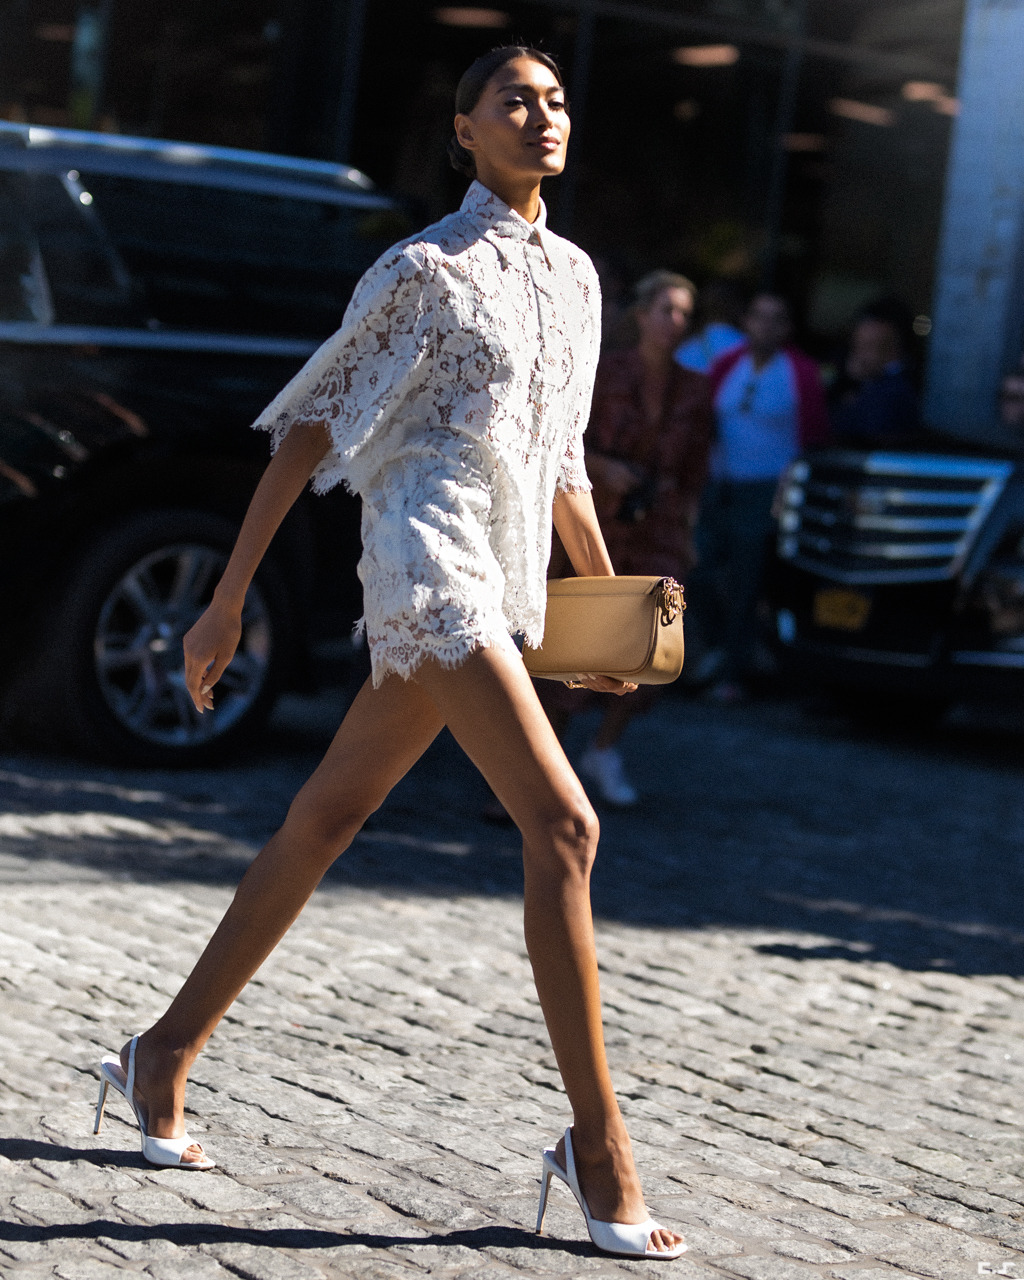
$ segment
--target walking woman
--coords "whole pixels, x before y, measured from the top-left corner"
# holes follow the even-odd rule
[[[214,601],[185,638],[186,683],[197,707],[211,709],[216,685],[236,650],[245,591],[277,527],[310,478],[318,492],[342,481],[363,498],[361,575],[372,676],[353,703],[322,763],[294,800],[284,822],[246,872],[228,911],[180,992],[156,1024],[102,1064],[103,1084],[126,1094],[138,1117],[147,1159],[197,1170],[212,1164],[183,1128],[187,1072],[220,1019],[302,909],[326,870],[446,724],[511,814],[523,835],[525,935],[543,1012],[573,1113],[573,1126],[543,1155],[540,1227],[551,1177],[565,1181],[577,1197],[597,1247],[623,1256],[671,1258],[686,1249],[681,1236],[649,1219],[606,1064],[588,880],[598,838],[597,820],[543,713],[510,634],[541,639],[551,515],[578,574],[613,573],[590,498],[581,443],[598,352],[601,299],[593,266],[581,250],[547,231],[539,182],[563,169],[569,125],[560,73],[547,54],[510,46],[477,60],[458,85],[452,161],[474,179],[458,212],[388,252],[363,276],[339,329],[256,423],[273,433],[275,452],[252,500]],[[632,687],[592,676],[590,688],[624,693]]]

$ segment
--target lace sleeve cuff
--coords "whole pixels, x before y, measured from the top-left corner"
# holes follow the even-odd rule
[[[573,493],[586,493],[592,490],[593,486],[587,474],[584,459],[568,455],[564,460],[556,482],[556,492]]]

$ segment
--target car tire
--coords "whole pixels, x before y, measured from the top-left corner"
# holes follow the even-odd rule
[[[251,743],[269,715],[290,662],[292,609],[284,579],[271,558],[264,559],[246,598],[242,638],[235,657],[216,688],[214,712],[199,716],[191,705],[183,681],[182,637],[209,602],[234,542],[238,525],[218,514],[186,509],[166,509],[132,514],[93,538],[77,559],[45,621],[43,641],[30,677],[31,721],[22,709],[18,717],[37,744],[59,742],[77,752],[120,764],[156,767],[194,767],[226,758],[243,743]]]

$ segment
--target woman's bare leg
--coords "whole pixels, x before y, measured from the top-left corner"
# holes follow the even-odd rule
[[[426,662],[412,684],[392,677],[377,691],[363,687],[320,766],[292,803],[286,822],[249,868],[224,919],[166,1014],[142,1038],[137,1060],[138,1091],[148,1110],[148,1128],[156,1136],[173,1137],[183,1132],[184,1089],[188,1070],[220,1018],[302,909],[327,867],[350,843],[356,831],[425,750],[445,722],[507,808],[523,834],[526,938],[542,1008],[574,1115],[574,1146],[582,1186],[592,1213],[599,1219],[626,1222],[643,1219],[643,1199],[626,1130],[615,1098],[605,1056],[588,882],[598,837],[597,819],[540,705],[519,657],[504,650],[478,651],[454,672]],[[669,1231],[654,1233],[653,1246],[669,1248],[680,1238]]]
[[[519,658],[500,649],[480,650],[453,672],[428,662],[417,672],[417,682],[429,693],[448,726],[519,827],[523,835],[525,935],[543,1013],[574,1116],[573,1145],[582,1188],[593,1216],[604,1221],[639,1222],[646,1216],[628,1136],[615,1096],[605,1056],[597,966],[588,883],[598,840],[598,821],[583,789],[570,766]],[[655,1248],[672,1248],[682,1237],[664,1230],[651,1240]]]
[[[137,1094],[145,1109],[149,1134],[160,1137],[180,1136],[184,1131],[184,1094],[189,1069],[221,1017],[297,917],[331,863],[347,848],[356,832],[425,751],[444,725],[435,705],[420,686],[390,676],[377,691],[367,682],[358,694],[320,765],[293,801],[284,824],[248,868],[227,912],[179,993],[159,1021],[141,1037],[137,1055]],[[197,1146],[186,1153],[185,1162],[201,1157]],[[127,1066],[127,1046],[122,1051],[122,1063]]]

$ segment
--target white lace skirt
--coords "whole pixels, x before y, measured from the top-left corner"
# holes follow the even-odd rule
[[[398,458],[363,491],[362,554],[358,570],[364,591],[364,620],[375,688],[391,672],[408,679],[425,659],[432,658],[451,669],[480,647],[500,647],[516,652],[504,611],[506,578],[492,546],[493,497],[484,468],[467,448],[458,459],[420,449]]]

